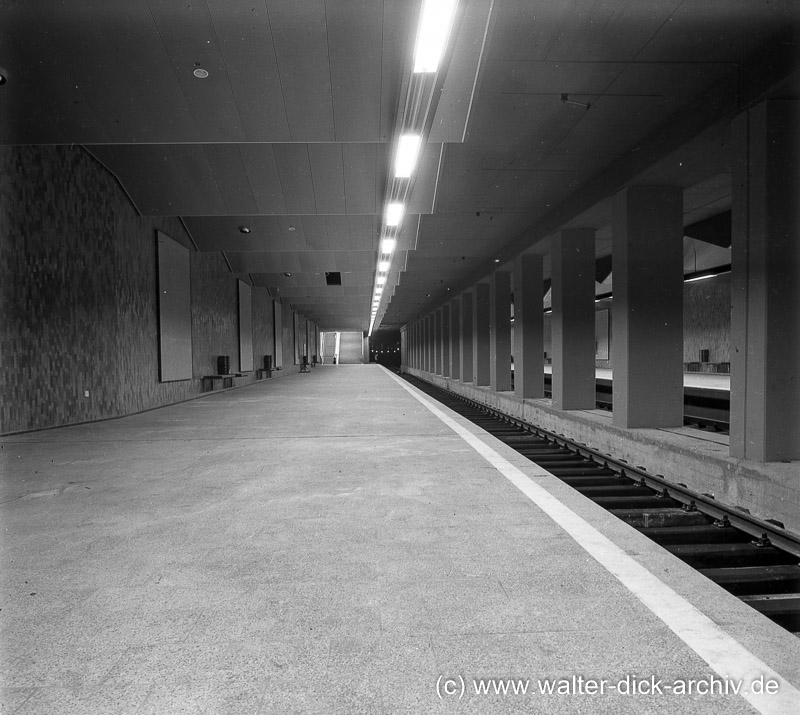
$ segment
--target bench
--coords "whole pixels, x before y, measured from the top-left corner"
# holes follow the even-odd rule
[[[206,375],[202,377],[203,391],[213,391],[219,386],[223,388],[223,389],[233,387],[235,378],[240,378],[244,376],[242,373],[232,373],[228,374]]]

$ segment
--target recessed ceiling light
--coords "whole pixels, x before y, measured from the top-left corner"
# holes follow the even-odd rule
[[[378,271],[385,272],[389,271],[390,265],[390,261],[386,260],[378,262]]]
[[[240,226],[238,229],[240,233],[244,234],[248,234],[252,231],[249,227],[245,226]]]
[[[378,286],[384,285],[386,282],[386,277],[384,276],[378,276],[377,278],[377,282]]]
[[[404,207],[402,203],[391,203],[387,205],[386,214],[386,225],[392,227],[398,226],[403,215]]]
[[[210,73],[206,70],[201,68],[198,68],[193,71],[193,73],[195,77],[203,79],[208,77]]]
[[[413,133],[400,136],[395,163],[395,176],[398,178],[406,178],[410,177],[416,164],[421,142],[421,136]]]
[[[499,263],[500,261],[500,259],[499,258],[495,258],[494,261],[495,263]]]
[[[284,272],[283,275],[287,277],[291,277],[293,274],[290,272]]]
[[[456,0],[425,0],[422,10],[415,46],[413,71],[417,73],[436,72],[442,57],[449,36],[451,24],[457,3]]]
[[[293,232],[297,229],[296,228],[295,226],[289,226],[288,229],[288,231]]]
[[[392,238],[383,238],[381,244],[381,249],[382,253],[388,254],[393,252],[396,246],[396,239]]]
[[[0,85],[4,85],[7,81],[7,75],[5,71],[6,70],[0,69]]]

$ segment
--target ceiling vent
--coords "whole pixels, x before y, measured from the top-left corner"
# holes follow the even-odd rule
[[[341,285],[341,272],[326,272],[325,274],[326,284],[330,286],[337,285]]]

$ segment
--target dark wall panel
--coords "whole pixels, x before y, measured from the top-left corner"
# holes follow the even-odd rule
[[[237,281],[238,289],[238,312],[239,348],[239,369],[243,372],[253,371],[253,332],[252,309],[252,293],[251,286],[240,280]]]
[[[162,382],[192,378],[192,332],[190,295],[191,287],[189,250],[162,232],[157,230],[158,279],[159,343],[160,377]]]
[[[274,358],[275,354],[272,299],[267,289],[262,287],[253,287],[253,345],[255,365],[256,369],[264,367],[264,355],[270,355]]]

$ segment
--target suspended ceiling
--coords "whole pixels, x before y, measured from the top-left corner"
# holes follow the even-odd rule
[[[142,215],[181,216],[198,250],[224,253],[232,272],[249,278],[327,329],[367,330],[393,144],[409,76],[419,2],[367,0],[0,0],[0,68],[9,80],[0,87],[0,142],[7,144],[81,144],[115,174]],[[633,181],[682,185],[687,227],[730,209],[730,118],[753,102],[768,97],[797,98],[799,4],[792,0],[610,0],[462,0],[425,150],[421,157],[379,314],[383,326],[398,327],[527,250],[547,254],[550,235],[564,225],[596,227],[598,257],[610,253],[609,197]],[[341,272],[341,285],[328,285],[325,273]]]

